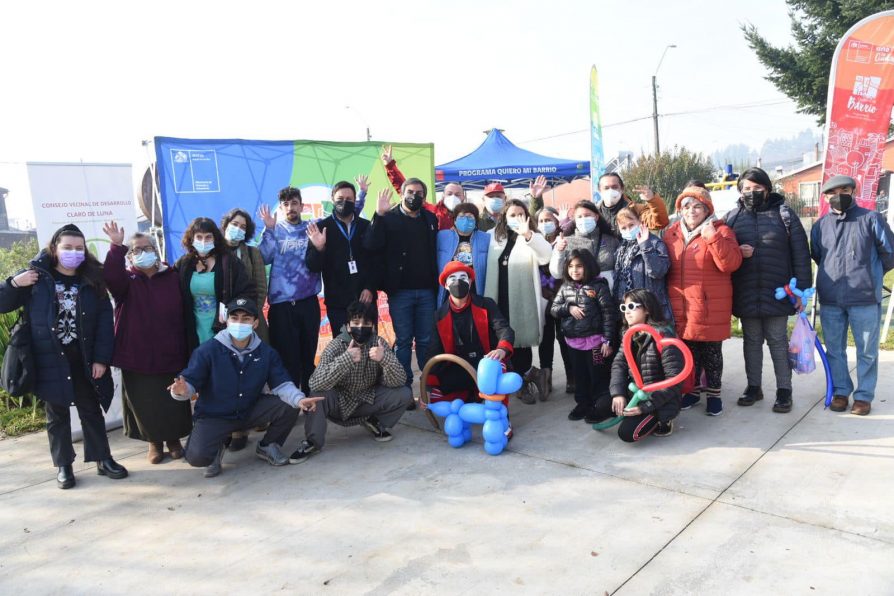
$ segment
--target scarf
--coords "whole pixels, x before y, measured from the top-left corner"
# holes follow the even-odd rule
[[[633,278],[633,262],[641,253],[640,246],[637,239],[622,241],[617,254],[615,268],[620,278],[622,282],[622,287],[626,291],[636,288]]]
[[[713,221],[716,220],[716,215],[711,214],[699,225],[697,227],[690,231],[684,221],[681,220],[681,224],[680,228],[684,239],[684,245],[687,246],[694,239],[700,235],[703,228],[709,224],[713,225]]]

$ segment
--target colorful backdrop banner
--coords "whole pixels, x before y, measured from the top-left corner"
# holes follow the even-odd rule
[[[847,32],[837,46],[832,63],[827,104],[826,133],[827,142],[823,172],[823,183],[836,174],[852,176],[858,183],[855,199],[860,206],[875,210],[878,180],[881,174],[881,165],[894,99],[894,11],[884,11],[861,20]],[[823,197],[820,201],[820,216],[829,210],[828,203]]]
[[[590,75],[589,105],[590,113],[591,135],[591,161],[590,165],[591,193],[593,201],[597,203],[601,201],[601,196],[598,190],[598,180],[605,170],[601,119],[598,92],[598,74],[595,65],[592,65]]]
[[[193,218],[204,216],[219,222],[223,214],[237,206],[252,214],[261,229],[256,213],[263,202],[275,208],[279,190],[290,185],[300,189],[304,200],[304,219],[324,217],[331,212],[330,189],[339,180],[353,181],[360,174],[370,178],[369,196],[363,212],[368,218],[374,212],[377,192],[383,188],[391,188],[380,157],[383,144],[391,145],[394,157],[405,176],[421,178],[429,186],[429,200],[434,201],[433,144],[306,141],[209,140],[155,137],[156,164],[167,260],[173,262],[184,252],[179,240]]]

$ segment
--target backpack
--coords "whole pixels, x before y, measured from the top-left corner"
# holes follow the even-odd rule
[[[10,333],[9,340],[0,371],[0,381],[3,389],[13,397],[21,397],[33,390],[35,377],[35,365],[31,345],[31,333],[30,324],[23,311]]]

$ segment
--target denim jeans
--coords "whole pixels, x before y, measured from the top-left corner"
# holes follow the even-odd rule
[[[417,364],[420,370],[424,367],[426,354],[434,325],[434,315],[436,308],[436,294],[434,290],[400,290],[388,296],[389,309],[396,338],[396,355],[407,374],[407,386],[412,384],[413,376],[411,365],[411,360],[414,338]]]
[[[834,395],[849,397],[853,391],[854,401],[872,402],[877,382],[881,309],[880,305],[839,307],[828,305],[821,305],[820,316],[827,357],[831,370],[834,389]],[[848,326],[852,330],[856,345],[857,361],[857,390],[855,391],[849,372],[846,354]]]

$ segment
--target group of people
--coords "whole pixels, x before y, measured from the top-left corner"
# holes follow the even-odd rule
[[[642,186],[629,199],[620,174],[608,173],[599,178],[600,203],[583,198],[564,214],[543,205],[544,177],[531,182],[528,201],[508,197],[499,182],[486,186],[482,210],[466,198],[463,186],[450,182],[435,205],[423,180],[403,176],[386,147],[382,162],[400,201],[392,205],[392,189],[380,190],[371,220],[360,217],[368,188],[366,177],[332,186],[332,214],[318,221],[304,220],[301,190],[289,186],[278,193],[278,209],[260,208],[260,242],[251,213],[235,208],[220,221],[196,218],[182,236],[183,256],[172,266],[162,261],[153,238],[140,232],[129,236],[113,221],[104,227],[112,245],[102,265],[87,249],[83,233],[74,225],[62,226],[27,269],[0,285],[0,312],[25,307],[37,369],[35,393],[46,403],[50,447],[60,489],[75,486],[69,405],[76,405],[84,433],[84,457],[110,478],[124,478],[128,471],[111,457],[101,408],[108,409],[113,391],[110,366],[121,368],[125,435],[149,443],[148,461],[184,458],[211,478],[220,473],[223,454],[245,448],[251,428],[265,432],[255,448],[257,456],[275,466],[303,462],[324,448],[328,422],[365,427],[376,441],[387,441],[404,411],[414,408],[412,353],[420,371],[433,356],[452,353],[475,367],[482,358],[496,359],[525,379],[516,397],[526,405],[550,398],[556,342],[575,403],[567,418],[592,423],[623,415],[618,434],[625,442],[672,434],[674,417],[704,400],[707,415],[722,413],[723,341],[731,336],[731,314],[741,319],[747,385],[737,403],[749,407],[761,400],[763,342],[769,346],[776,376],[775,413],[792,409],[791,370],[788,363],[787,319],[805,305],[776,300],[773,292],[794,277],[802,289],[812,285],[811,257],[816,264],[822,327],[835,388],[832,410],[844,411],[854,396],[853,414],[868,414],[877,376],[882,275],[894,266],[894,238],[880,215],[854,204],[855,180],[836,175],[823,188],[832,211],[814,224],[810,238],[762,169],[749,169],[739,178],[739,206],[719,220],[705,185],[693,180],[676,198],[677,221],[671,224],[664,199]],[[627,327],[647,322],[664,335],[682,338],[695,362],[695,382],[654,392],[648,399],[628,409],[630,372],[621,339]],[[679,375],[684,357],[675,347],[660,350],[651,335],[641,334],[630,345],[646,384]],[[455,363],[437,362],[425,378],[431,400],[479,400],[473,380]],[[386,292],[396,340],[394,347],[378,334],[377,291]],[[318,297],[322,288],[333,337],[316,361],[321,314]],[[282,448],[301,411],[305,414],[305,437],[290,456]],[[848,375],[846,348],[848,325],[857,343],[857,390]]]

